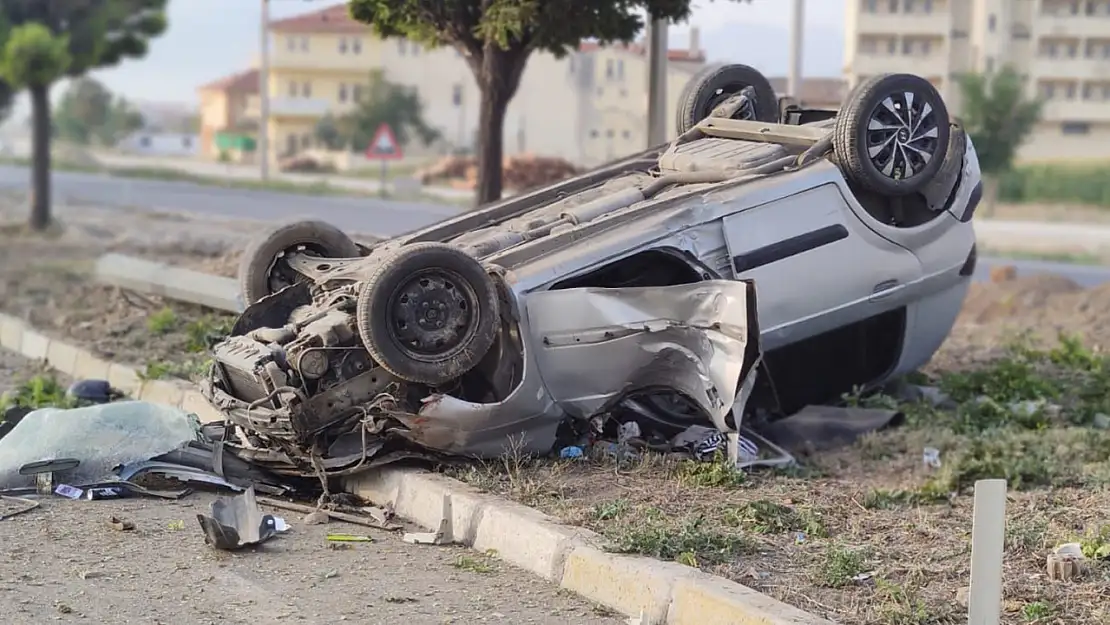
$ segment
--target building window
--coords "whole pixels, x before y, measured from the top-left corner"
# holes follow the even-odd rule
[[[887,50],[889,54],[895,54],[897,50],[897,40],[894,38],[890,38],[887,42]]]
[[[338,87],[338,100],[341,102],[346,102],[348,99],[348,90],[346,84],[340,83]]]
[[[296,51],[296,39],[293,37],[286,37],[287,49],[289,51]]]
[[[630,131],[626,130],[624,130],[622,134],[622,137],[626,140],[630,139],[631,135]]]
[[[899,13],[899,0],[889,0],[889,4],[888,8],[890,13]]]
[[[623,60],[617,60],[617,76],[618,80],[624,80],[624,65]]]
[[[627,89],[622,88],[621,90],[620,88],[620,96],[623,97],[627,97],[628,94]]]
[[[355,38],[351,40],[351,49],[353,54],[360,54],[362,50],[362,42],[360,38]]]
[[[988,18],[988,28],[989,32],[995,32],[997,27],[997,20],[995,14],[990,14]]]
[[[286,153],[295,153],[297,149],[297,139],[296,135],[288,135],[286,138]]]
[[[915,0],[905,0],[905,11],[908,13],[914,13],[916,8],[916,4]]]
[[[300,51],[309,51],[309,39],[306,35],[305,37],[301,37],[300,42]]]
[[[597,138],[599,135],[598,130],[594,129],[590,131],[590,137],[593,138]]]
[[[295,82],[290,82],[288,85],[288,92],[289,96],[294,97],[298,96],[298,84]]]
[[[1083,122],[1063,122],[1061,125],[1061,133],[1065,135],[1085,135],[1090,133],[1090,127],[1089,123]]]
[[[452,93],[452,105],[459,108],[462,104],[463,93],[461,84],[457,84],[453,86]]]
[[[923,10],[925,14],[931,14],[933,10],[933,0],[924,0],[923,5]]]
[[[610,129],[606,131],[606,137],[610,139],[614,138],[614,130]]]
[[[864,7],[863,8],[864,11],[870,13],[877,13],[877,8],[878,0],[863,0]]]
[[[306,81],[302,84],[301,89],[301,93],[302,97],[311,97],[312,90],[311,87],[311,83]]]
[[[188,149],[192,147],[192,142],[190,137],[183,137],[182,140],[182,147]]]
[[[404,39],[398,39],[398,51],[401,56],[405,56],[407,51],[407,41]]]
[[[1040,94],[1042,98],[1047,99],[1054,99],[1055,95],[1055,85],[1052,83],[1042,83],[1039,87]]]
[[[141,147],[147,148],[151,146],[151,140],[149,136],[142,136],[139,141]]]
[[[987,56],[985,64],[985,69],[987,73],[992,73],[994,70],[994,64],[995,62],[993,57]]]
[[[1074,99],[1076,95],[1076,85],[1073,83],[1069,83],[1066,88],[1066,99],[1070,100]]]
[[[348,50],[348,40],[344,37],[339,39],[338,50],[340,54],[346,54]]]
[[[608,59],[606,62],[606,78],[611,80],[614,76],[614,65],[612,59]]]

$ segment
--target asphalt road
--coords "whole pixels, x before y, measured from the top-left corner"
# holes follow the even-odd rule
[[[102,175],[70,172],[54,172],[53,177],[55,197],[60,201],[77,201],[105,206],[118,206],[170,212],[182,212],[226,218],[276,221],[305,216],[322,218],[345,229],[385,237],[396,235],[433,223],[457,212],[458,208],[430,203],[403,202],[373,198],[314,196],[210,186],[186,182],[115,178]],[[1087,287],[1110,281],[1110,267],[1028,260],[981,258],[975,276],[980,281],[988,279],[991,265],[1007,264],[1016,266],[1019,275],[1059,274]],[[1028,238],[1036,235],[1074,240],[1082,234],[1110,241],[1108,229],[1075,224],[1036,224],[1000,222],[990,224],[989,233],[1003,233],[1008,237]],[[0,165],[0,192],[16,190],[25,191],[28,186],[28,169]]]
[[[202,185],[188,182],[118,178],[97,174],[56,171],[53,175],[53,192],[56,200],[110,206],[139,207],[168,212],[184,212],[229,218],[279,221],[304,216],[317,216],[354,231],[386,237],[408,232],[456,213],[457,208],[440,204],[395,201],[373,198],[330,196],[312,196]],[[26,191],[29,184],[29,174],[26,168],[0,165],[0,191]]]

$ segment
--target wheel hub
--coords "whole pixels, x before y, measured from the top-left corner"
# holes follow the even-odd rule
[[[939,131],[935,111],[928,101],[908,91],[893,94],[883,99],[875,108],[869,116],[865,133],[868,156],[873,166],[884,175],[895,180],[911,178],[926,168],[942,147],[938,145]]]
[[[459,286],[463,283],[450,276],[436,273],[427,273],[413,277],[399,288],[392,305],[393,327],[398,342],[408,351],[416,355],[442,354],[458,347],[464,340],[468,331],[474,306],[474,298],[467,288]]]

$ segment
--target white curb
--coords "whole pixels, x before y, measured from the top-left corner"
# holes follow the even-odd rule
[[[450,515],[447,538],[481,551],[496,552],[496,556],[590,600],[630,616],[643,616],[642,625],[834,625],[832,621],[817,617],[744,586],[682,565],[648,558],[607,553],[601,547],[601,538],[590,530],[568,526],[536,510],[478,491],[470,486],[444,476],[410,468],[387,467],[346,481],[345,488],[378,504],[392,503],[397,515],[426,528],[440,528],[445,509]],[[224,419],[191,384],[183,381],[142,380],[133,367],[105,361],[86,351],[40,333],[18,318],[0,313],[0,346],[30,359],[45,360],[50,367],[72,377],[106,379],[117,388],[140,400],[174,405],[197,415],[203,423]]]

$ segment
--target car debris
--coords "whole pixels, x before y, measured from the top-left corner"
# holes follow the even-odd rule
[[[263,513],[257,502],[254,488],[249,488],[241,494],[231,498],[221,497],[210,503],[210,515],[197,514],[197,519],[205,535],[205,542],[218,550],[237,550],[246,546],[257,545],[288,529],[284,519]]]
[[[12,511],[0,510],[0,521],[2,521],[31,511],[39,507],[41,503],[35,500],[19,497],[4,495],[0,495],[0,501],[18,504],[23,506]]]
[[[322,513],[327,520],[333,519],[344,522],[387,531],[395,531],[401,529],[401,526],[390,522],[394,515],[389,511],[372,507],[363,507],[358,510],[367,514],[370,518],[342,510],[324,509],[307,505],[265,497],[259,497],[258,500],[260,504],[284,510],[309,514]]]

